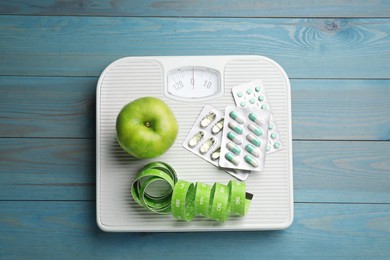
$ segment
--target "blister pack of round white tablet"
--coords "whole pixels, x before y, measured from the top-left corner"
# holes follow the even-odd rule
[[[261,80],[255,80],[232,88],[232,92],[235,102],[238,107],[255,107],[264,110],[270,111],[270,117],[268,129],[268,144],[266,149],[268,154],[282,149],[282,143],[277,129],[277,125],[271,109],[271,105],[266,93],[265,87]]]

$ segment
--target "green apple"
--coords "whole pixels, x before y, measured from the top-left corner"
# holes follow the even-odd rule
[[[137,158],[152,158],[157,157],[163,154],[173,145],[178,133],[178,123],[172,111],[166,103],[160,99],[153,97],[145,97],[134,100],[123,107],[117,117],[116,124],[117,140],[121,147],[128,153]]]

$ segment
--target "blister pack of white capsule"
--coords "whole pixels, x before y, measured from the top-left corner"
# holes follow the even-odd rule
[[[239,108],[241,107],[228,106],[225,110],[225,116],[221,146],[221,153],[219,161],[219,165],[226,168],[255,171],[262,171],[264,167],[265,163],[266,150],[268,141],[268,128],[270,116],[269,111],[253,107]]]
[[[261,80],[257,80],[246,83],[240,85],[232,88],[232,93],[237,107],[254,107],[270,111],[270,117],[268,129],[268,144],[266,149],[268,154],[282,149],[282,144],[281,139],[278,132],[277,127],[276,121],[272,113],[271,105],[267,96],[265,88]]]
[[[188,134],[183,143],[183,147],[210,163],[218,167],[219,167],[219,161],[221,146],[222,135],[224,124],[224,112],[210,105],[206,105],[201,111]],[[223,169],[224,170],[231,175],[240,180],[246,180],[250,172],[251,171],[246,171]]]
[[[183,145],[186,149],[190,151],[218,167],[218,163],[220,152],[220,146],[222,131],[224,123],[224,112],[221,111],[207,104],[202,110],[189,133],[185,139]]]

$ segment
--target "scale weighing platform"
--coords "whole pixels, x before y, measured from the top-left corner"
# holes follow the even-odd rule
[[[207,231],[275,230],[288,228],[293,220],[293,182],[291,116],[291,100],[289,79],[281,66],[271,59],[261,56],[161,56],[159,57],[126,57],[113,62],[102,72],[97,85],[96,173],[97,183],[97,222],[100,228],[105,231],[130,232],[162,232]],[[170,215],[161,215],[153,213],[139,206],[131,197],[130,187],[138,171],[149,162],[158,161],[166,162],[174,168],[179,179],[191,182],[201,182],[211,184],[218,182],[225,184],[235,178],[224,171],[185,149],[182,144],[204,106],[211,105],[223,111],[226,106],[235,106],[231,88],[254,80],[262,80],[272,106],[272,110],[283,146],[282,150],[267,154],[263,172],[252,172],[246,180],[247,191],[254,195],[247,215],[243,217],[230,216],[226,222],[221,223],[202,217],[196,217],[190,222],[178,221]],[[173,146],[161,157],[150,159],[136,159],[125,153],[117,143],[115,125],[117,115],[124,105],[134,100],[146,96],[153,96],[164,100],[172,110],[179,124],[179,134]]]

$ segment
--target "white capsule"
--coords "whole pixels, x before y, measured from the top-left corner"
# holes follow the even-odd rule
[[[192,137],[188,143],[189,147],[193,148],[194,147],[201,141],[204,136],[204,133],[201,131],[200,131]]]
[[[212,152],[210,156],[213,161],[217,160],[218,158],[219,160],[220,155],[221,147],[219,147],[214,151]]]
[[[201,154],[204,154],[208,152],[215,142],[215,139],[213,138],[208,139],[200,148],[199,151]]]
[[[209,113],[201,120],[200,125],[202,128],[205,128],[215,119],[216,115],[214,112],[211,112]]]
[[[224,118],[223,118],[220,120],[212,127],[211,132],[214,134],[218,134],[223,128],[224,122]]]

